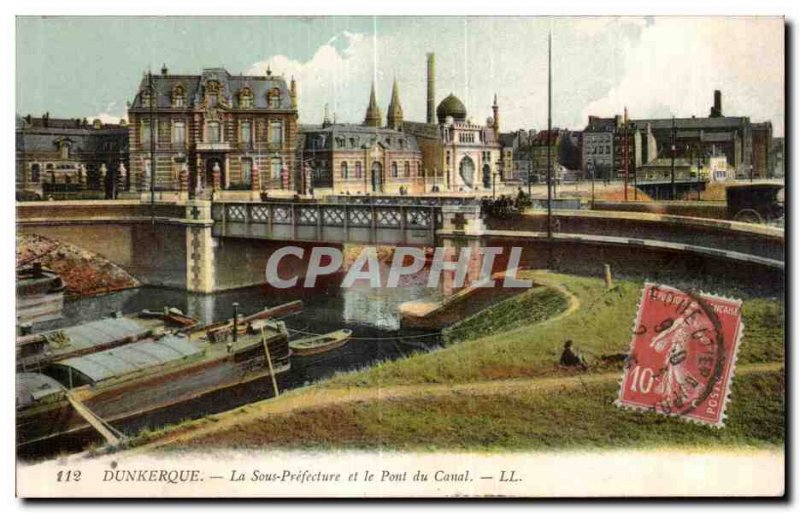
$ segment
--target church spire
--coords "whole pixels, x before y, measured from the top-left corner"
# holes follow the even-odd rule
[[[403,112],[400,103],[398,85],[395,77],[393,84],[391,99],[388,107],[387,118],[387,127],[398,131],[402,128],[403,120]]]
[[[382,123],[382,114],[377,104],[375,90],[375,85],[373,81],[371,90],[369,103],[363,124],[365,126],[380,127]]]

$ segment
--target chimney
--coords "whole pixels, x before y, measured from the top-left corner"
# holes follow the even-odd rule
[[[714,90],[714,104],[712,108],[711,107],[710,117],[714,118],[715,117],[722,117],[722,99],[720,90]]]
[[[167,64],[163,64],[161,69],[161,73],[163,77],[164,76],[168,75],[168,69],[166,65]]]
[[[435,53],[427,53],[427,123],[431,124],[435,123]]]

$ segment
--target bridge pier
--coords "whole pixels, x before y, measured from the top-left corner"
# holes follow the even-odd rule
[[[186,248],[186,287],[188,291],[200,293],[211,293],[216,290],[215,255],[214,249],[216,245],[212,232],[213,221],[211,217],[211,202],[204,200],[191,200],[186,202],[186,234],[185,238]]]

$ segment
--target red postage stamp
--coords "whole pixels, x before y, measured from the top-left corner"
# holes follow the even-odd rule
[[[647,283],[644,287],[632,337],[630,351],[621,382],[617,405],[675,416],[718,427],[723,427],[738,347],[743,329],[741,318],[741,301],[705,294],[686,292],[667,286]]]

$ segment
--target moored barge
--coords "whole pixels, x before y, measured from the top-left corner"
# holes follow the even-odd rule
[[[262,319],[269,316],[269,309],[252,316],[213,325],[212,329],[193,328],[180,332],[145,338],[118,347],[51,362],[42,371],[40,381],[55,389],[52,379],[64,388],[64,392],[47,393],[47,401],[30,400],[17,404],[17,446],[23,447],[56,439],[63,435],[90,433],[90,422],[70,404],[70,399],[77,401],[94,415],[120,429],[151,414],[186,405],[208,396],[216,397],[230,389],[259,380],[272,378],[290,368],[289,334],[283,322]],[[280,306],[275,311],[286,311],[285,305]],[[29,383],[37,383],[36,379],[28,377]]]

